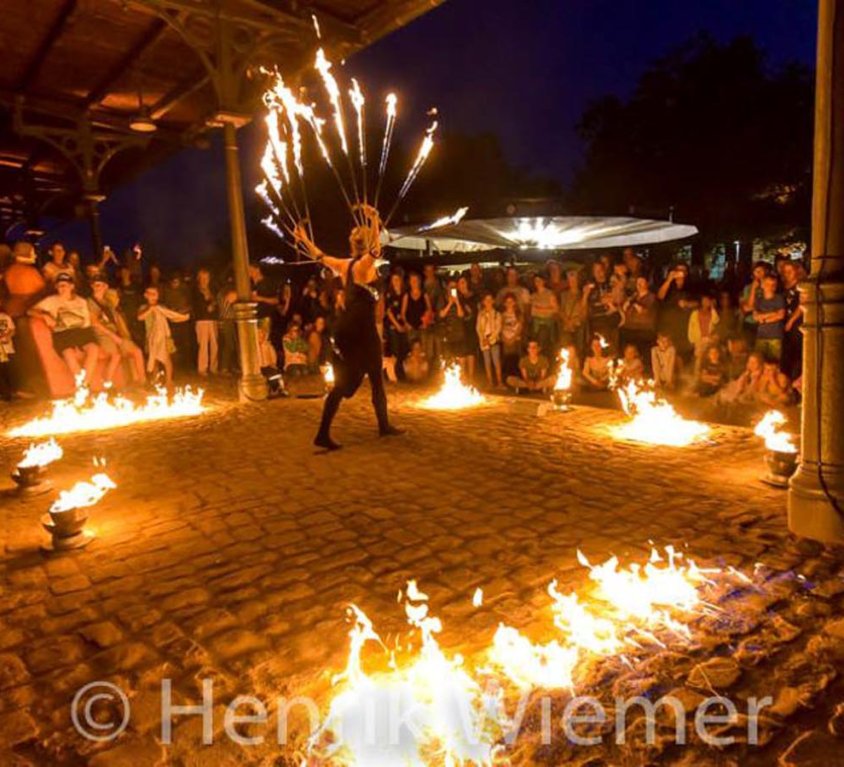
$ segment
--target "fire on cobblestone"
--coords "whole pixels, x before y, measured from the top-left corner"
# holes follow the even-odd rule
[[[487,404],[489,400],[473,387],[465,384],[461,379],[461,371],[459,365],[453,364],[446,368],[444,384],[439,391],[419,402],[418,407],[433,410],[458,410]]]
[[[651,382],[644,384],[634,380],[616,389],[624,412],[630,417],[629,421],[611,429],[612,435],[618,439],[661,445],[680,447],[690,445],[701,441],[706,438],[710,430],[706,424],[686,419],[679,415],[671,404],[657,394]]]
[[[194,416],[205,412],[206,408],[202,403],[204,393],[202,389],[194,390],[189,387],[177,389],[171,398],[164,388],[158,388],[155,394],[148,395],[145,401],[140,404],[120,395],[110,396],[107,390],[94,395],[84,383],[79,383],[73,397],[53,402],[51,411],[48,415],[36,418],[7,432],[9,437],[41,437],[76,432],[105,430],[127,426],[142,422]]]
[[[507,734],[512,723],[505,711],[516,696],[538,689],[557,690],[573,695],[585,687],[601,664],[627,668],[670,646],[693,644],[696,620],[720,612],[712,597],[716,589],[726,592],[753,585],[753,579],[733,569],[703,568],[669,545],[661,551],[653,547],[647,561],[623,566],[615,556],[596,566],[578,551],[578,561],[589,571],[585,587],[564,594],[553,581],[548,588],[551,621],[549,641],[536,643],[513,627],[500,624],[490,644],[480,650],[475,663],[442,649],[436,640],[443,624],[429,612],[428,597],[411,581],[401,597],[413,638],[405,646],[387,647],[361,608],[350,605],[350,649],[346,669],[334,679],[334,694],[322,727],[310,737],[305,765],[420,765],[472,765],[483,767],[506,763]],[[364,648],[379,646],[382,653],[364,657]]]

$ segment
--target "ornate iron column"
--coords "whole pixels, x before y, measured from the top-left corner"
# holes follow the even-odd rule
[[[844,0],[820,0],[816,85],[815,144],[812,230],[812,260],[810,277],[801,287],[805,308],[803,372],[802,462],[791,482],[788,498],[789,528],[798,535],[826,542],[844,542]]]

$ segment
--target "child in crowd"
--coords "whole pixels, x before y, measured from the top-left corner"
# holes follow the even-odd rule
[[[619,383],[623,386],[632,381],[641,381],[644,377],[644,366],[637,347],[633,343],[629,343],[624,346],[622,362],[618,372],[618,377]]]
[[[496,386],[500,388],[502,384],[501,344],[502,316],[495,308],[493,293],[484,294],[482,305],[477,317],[476,328],[479,341],[479,345],[483,358],[488,387]]]
[[[718,392],[717,399],[719,404],[728,406],[737,405],[751,405],[757,403],[762,387],[762,377],[764,366],[763,357],[755,351],[748,356],[745,370],[741,375]]]
[[[743,336],[736,336],[727,339],[727,374],[728,380],[734,380],[739,377],[746,368],[749,353],[747,341]]]
[[[786,308],[784,295],[777,292],[778,288],[777,276],[768,273],[761,281],[762,295],[756,298],[753,318],[757,324],[755,351],[759,352],[767,359],[779,361],[782,353],[782,343],[784,332]]]
[[[417,338],[412,342],[409,354],[404,363],[404,372],[406,380],[411,383],[420,383],[426,380],[428,377],[430,369],[429,362],[424,352],[422,340]]]
[[[717,341],[717,327],[719,323],[719,314],[715,308],[712,296],[708,295],[703,295],[700,300],[700,306],[692,312],[689,318],[688,338],[694,349],[695,371],[699,371],[705,355],[710,346]]]
[[[144,322],[147,348],[147,371],[149,375],[155,372],[157,364],[161,365],[164,371],[165,379],[165,385],[168,389],[172,388],[173,380],[173,366],[172,355],[176,349],[170,327],[170,322],[187,322],[190,318],[190,314],[178,312],[159,303],[160,298],[159,287],[150,284],[144,292],[146,304],[141,307],[138,313],[138,319]]]
[[[293,377],[305,375],[308,369],[308,355],[309,347],[307,341],[302,337],[300,324],[293,322],[290,326],[283,339],[284,359],[284,372],[286,376]]]
[[[518,369],[518,362],[521,354],[524,326],[516,299],[513,295],[508,293],[503,300],[502,325],[501,330],[502,352],[502,367],[505,375],[515,375]]]
[[[715,395],[725,383],[727,379],[726,366],[723,359],[721,347],[716,343],[708,347],[699,368],[696,385],[696,393],[701,397],[709,397]]]
[[[668,332],[660,332],[657,336],[657,342],[651,351],[653,378],[656,388],[660,390],[671,391],[676,387],[677,359],[676,348],[675,348]]]
[[[12,400],[14,388],[11,371],[11,361],[15,351],[13,340],[15,329],[14,323],[10,315],[0,308],[0,398],[7,401]]]
[[[591,341],[590,353],[583,362],[582,375],[586,389],[598,391],[603,391],[609,388],[611,372],[611,362],[609,357],[605,355],[605,348],[603,339],[596,334]]]
[[[782,373],[777,360],[764,360],[760,386],[756,404],[763,405],[767,408],[781,408],[789,404],[792,399],[792,388],[791,383],[786,374]]]

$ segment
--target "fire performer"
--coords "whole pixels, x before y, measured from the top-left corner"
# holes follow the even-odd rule
[[[322,252],[310,237],[305,226],[300,224],[294,231],[295,238],[313,259],[322,263],[342,279],[345,292],[345,308],[338,320],[334,333],[336,351],[334,367],[335,383],[325,400],[321,423],[313,445],[329,451],[342,447],[330,437],[330,428],[342,400],[351,398],[357,391],[366,375],[369,379],[380,436],[402,435],[403,431],[389,424],[382,369],[382,343],[377,328],[375,313],[378,296],[374,286],[377,279],[377,261],[380,255],[381,220],[378,211],[370,205],[360,205],[355,208],[361,223],[353,228],[349,238],[351,258],[335,258]]]

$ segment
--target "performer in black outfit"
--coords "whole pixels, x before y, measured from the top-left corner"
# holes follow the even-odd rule
[[[378,296],[373,286],[377,279],[376,261],[380,253],[380,221],[377,211],[369,206],[362,206],[362,211],[367,224],[353,228],[350,238],[351,259],[340,259],[326,255],[310,240],[303,226],[296,229],[297,240],[303,244],[312,258],[324,264],[342,279],[345,287],[345,308],[337,320],[334,331],[334,341],[337,353],[334,361],[335,383],[325,400],[321,423],[314,445],[327,450],[337,450],[342,446],[333,441],[330,435],[331,425],[343,398],[351,398],[357,391],[366,375],[369,379],[380,436],[398,435],[404,432],[389,424],[382,366],[382,342],[377,330],[375,312]]]

